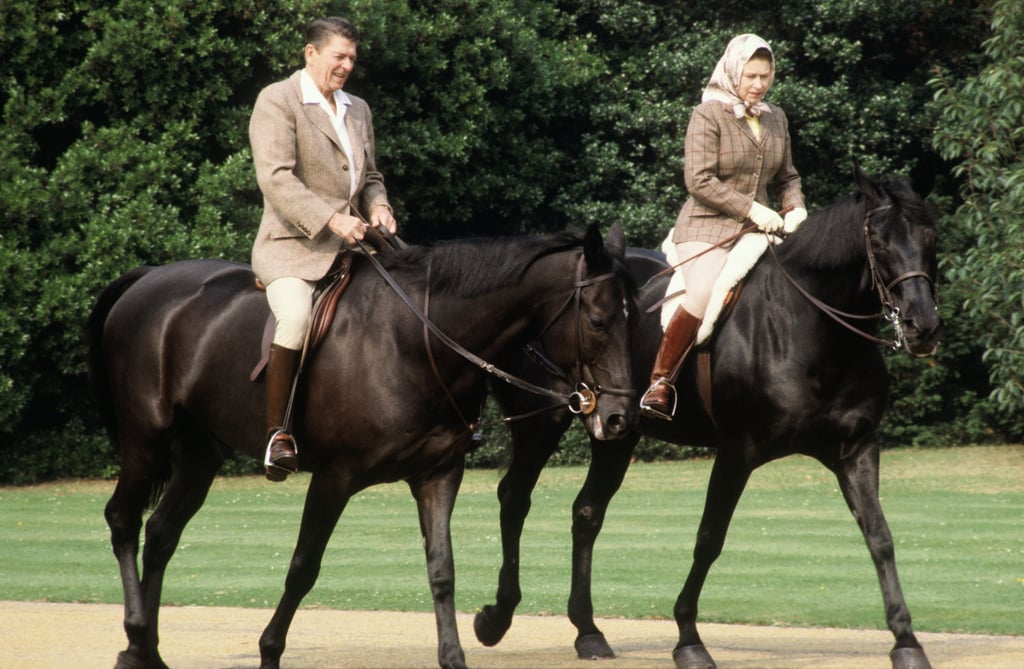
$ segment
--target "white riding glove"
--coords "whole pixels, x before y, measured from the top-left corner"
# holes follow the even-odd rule
[[[807,210],[801,207],[797,207],[788,212],[784,217],[784,224],[783,228],[786,233],[791,233],[807,218],[808,214]]]
[[[768,233],[773,233],[783,228],[784,223],[782,218],[772,209],[754,201],[746,217],[753,222],[762,231]]]

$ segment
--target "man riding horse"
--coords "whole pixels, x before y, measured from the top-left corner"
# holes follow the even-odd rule
[[[249,134],[259,186],[264,196],[264,212],[252,251],[252,266],[263,286],[276,323],[266,374],[266,417],[268,440],[265,462],[267,479],[280,482],[298,469],[297,445],[290,433],[288,409],[310,319],[310,307],[316,284],[328,274],[339,251],[354,246],[371,226],[395,233],[396,225],[381,174],[377,171],[371,112],[364,100],[341,90],[355,66],[359,36],[356,27],[344,18],[330,17],[313,21],[306,30],[305,69],[265,88],[257,98],[250,121]],[[368,223],[358,212],[369,212]]]

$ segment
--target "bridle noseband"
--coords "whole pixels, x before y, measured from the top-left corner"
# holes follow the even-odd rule
[[[882,316],[894,326],[894,338],[892,342],[884,342],[896,351],[906,343],[901,312],[891,292],[895,286],[909,279],[916,278],[923,278],[928,283],[930,291],[934,299],[934,285],[930,275],[920,270],[914,270],[903,273],[886,284],[880,274],[870,239],[870,224],[872,216],[892,208],[892,203],[877,207],[866,212],[863,227],[866,254],[873,287],[877,291],[882,309]]]
[[[547,371],[577,389],[569,395],[570,400],[568,404],[569,410],[575,414],[589,415],[596,407],[597,398],[603,394],[626,396],[635,395],[636,391],[632,388],[616,388],[596,384],[592,390],[584,380],[584,370],[590,366],[583,360],[582,290],[586,287],[617,277],[614,272],[609,272],[585,279],[582,275],[586,265],[584,255],[580,254],[577,264],[573,291],[537,336],[541,338],[572,305],[575,312],[575,335],[577,351],[574,370],[579,381],[574,384],[568,375],[535,347],[529,345],[526,352],[540,364]],[[594,376],[591,371],[590,378]]]

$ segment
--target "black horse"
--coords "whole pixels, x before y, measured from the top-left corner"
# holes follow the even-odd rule
[[[296,429],[301,468],[312,472],[297,545],[287,574],[283,596],[260,640],[262,669],[278,668],[291,618],[317,578],[326,544],[350,496],[372,484],[405,480],[417,502],[438,629],[440,666],[450,668],[466,667],[455,623],[454,578],[449,522],[475,420],[486,395],[485,362],[498,363],[537,337],[568,378],[578,383],[575,406],[596,438],[622,438],[636,414],[627,347],[634,288],[623,260],[624,238],[616,227],[606,243],[592,226],[586,234],[452,242],[429,248],[412,247],[381,256],[381,277],[364,256],[354,257],[351,280],[325,340],[310,358],[304,373],[305,397]],[[91,379],[112,439],[120,454],[121,475],[105,512],[123,584],[128,648],[117,656],[118,669],[165,668],[158,651],[158,616],[164,572],[187,522],[201,506],[216,473],[230,451],[264,457],[263,384],[249,381],[269,311],[248,266],[209,260],[135,269],[115,281],[100,295],[89,320]],[[137,560],[143,513],[150,504],[156,505],[147,522],[141,574]],[[412,299],[407,304],[380,278],[386,274]],[[426,316],[441,337],[427,335]],[[446,335],[454,341],[447,347],[438,340]]]
[[[706,414],[697,383],[698,355],[691,355],[679,378],[679,408],[673,422],[641,418],[638,428],[622,439],[593,445],[589,474],[573,506],[572,584],[567,613],[579,632],[575,645],[581,658],[614,656],[594,621],[590,585],[592,550],[610,499],[619,488],[640,434],[676,443],[716,447],[717,451],[690,571],[674,609],[680,637],[673,656],[679,669],[715,667],[699,636],[696,625],[699,594],[711,565],[720,554],[733,513],[753,469],[796,452],[815,458],[836,475],[846,500],[863,533],[879,577],[889,627],[896,638],[891,660],[896,669],[918,669],[930,666],[913,630],[896,571],[892,539],[879,500],[879,449],[875,434],[885,406],[888,377],[878,342],[872,340],[880,317],[840,323],[798,290],[797,285],[846,315],[879,313],[881,305],[901,331],[900,342],[912,356],[933,354],[941,326],[933,292],[936,268],[934,219],[922,200],[903,181],[876,183],[857,169],[857,193],[815,213],[777,248],[776,262],[767,253],[751,271],[731,313],[709,340],[712,416]],[[538,475],[572,419],[564,412],[550,412],[510,423],[513,451],[509,468],[499,485],[503,554],[496,601],[476,614],[475,631],[482,644],[495,645],[507,630],[519,600],[519,539]],[[641,382],[649,375],[662,332],[657,312],[645,315],[633,340],[633,377]],[[649,252],[629,255],[638,280],[654,277],[637,299],[642,310],[658,302],[666,291],[665,264]],[[507,415],[526,414],[542,404],[511,389],[496,389],[496,397]]]

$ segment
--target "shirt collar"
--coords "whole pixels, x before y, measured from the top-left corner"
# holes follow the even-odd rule
[[[327,100],[316,86],[308,72],[304,68],[301,72],[300,81],[302,96],[304,104],[327,104]],[[339,89],[333,93],[336,105],[341,110],[341,105],[350,106],[352,103],[351,99],[343,90]]]

